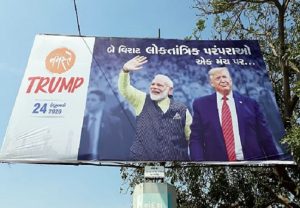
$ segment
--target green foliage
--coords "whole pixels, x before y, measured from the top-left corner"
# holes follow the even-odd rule
[[[295,123],[289,131],[286,137],[284,138],[283,143],[288,145],[291,151],[295,161],[299,164],[300,164],[300,125]]]
[[[210,4],[212,8],[212,13],[216,14],[221,13],[223,13],[227,11],[232,11],[234,9],[236,1],[234,0],[229,1],[219,0],[212,0],[214,1],[209,1],[208,5],[209,4]]]
[[[297,81],[295,84],[295,85],[293,89],[295,93],[299,98],[300,96],[300,81]]]
[[[204,31],[206,22],[205,19],[198,19],[197,23],[196,21],[196,26],[192,33],[192,35],[185,38],[186,40],[197,39],[197,40],[201,39],[201,33]]]
[[[196,27],[198,31],[202,32],[205,28],[205,20],[201,19],[199,19],[196,24]]]

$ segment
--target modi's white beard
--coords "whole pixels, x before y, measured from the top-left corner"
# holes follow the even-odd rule
[[[165,90],[164,91],[157,95],[156,94],[152,94],[150,90],[150,96],[151,100],[156,101],[160,101],[167,97],[168,95],[168,90],[167,89]]]

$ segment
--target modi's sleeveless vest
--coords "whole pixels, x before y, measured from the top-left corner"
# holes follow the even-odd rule
[[[180,103],[171,100],[169,108],[164,114],[155,101],[152,101],[149,95],[147,95],[141,114],[137,116],[136,139],[131,148],[131,155],[133,160],[148,161],[185,161],[189,160],[188,153],[188,143],[185,137],[185,133],[184,131],[186,119],[186,106]]]

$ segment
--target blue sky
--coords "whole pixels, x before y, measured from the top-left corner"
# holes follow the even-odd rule
[[[88,208],[101,207],[118,208],[131,207],[131,196],[127,194],[120,194],[119,190],[122,183],[119,168],[113,167],[78,166],[61,166],[18,164],[0,164],[0,207],[18,208],[47,207],[63,208],[68,207],[76,208],[83,207]],[[1,27],[0,40],[0,70],[1,74],[0,101],[1,112],[0,121],[0,144],[2,142],[9,119],[24,72],[33,42],[36,34],[51,34],[78,35],[75,13],[73,4],[73,0],[0,0],[0,23]],[[77,0],[77,5],[82,35],[110,37],[125,37],[154,38],[158,36],[158,28],[161,28],[161,38],[182,39],[191,34],[195,23],[197,19],[196,12],[192,7],[193,0]]]

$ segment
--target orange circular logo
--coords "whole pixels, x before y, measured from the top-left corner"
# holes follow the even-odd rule
[[[61,74],[71,69],[72,66],[74,65],[76,56],[75,56],[74,52],[67,48],[57,48],[48,54],[45,61],[46,68],[51,72]]]

